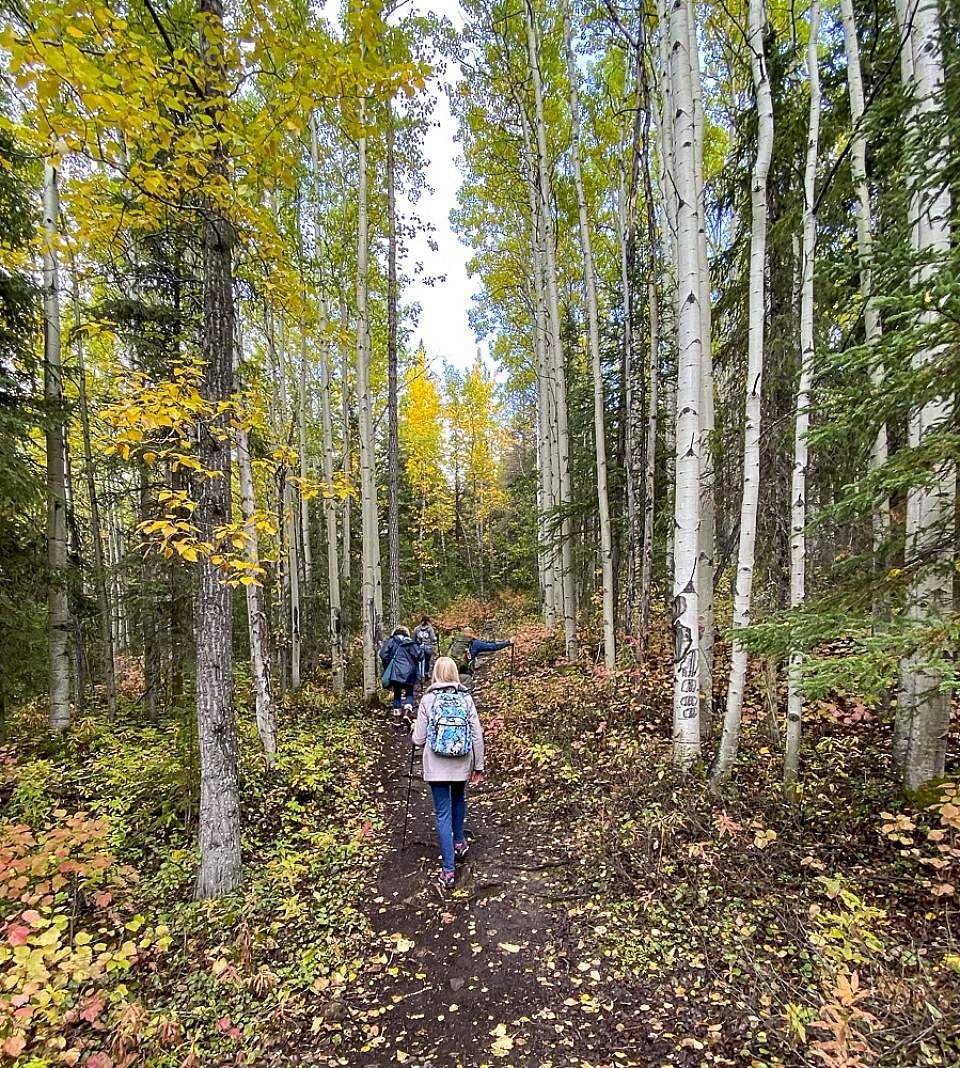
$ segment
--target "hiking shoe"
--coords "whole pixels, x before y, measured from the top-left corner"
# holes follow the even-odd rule
[[[470,851],[470,844],[465,840],[462,842],[454,844],[454,852],[455,858],[458,863],[462,863],[466,858]]]
[[[455,879],[455,871],[450,871],[442,870],[439,875],[436,882],[436,888],[442,897],[454,889]]]

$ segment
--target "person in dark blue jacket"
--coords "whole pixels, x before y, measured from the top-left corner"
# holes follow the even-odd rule
[[[379,656],[384,669],[390,668],[390,676],[389,683],[393,691],[393,707],[396,712],[406,705],[412,708],[416,686],[420,671],[419,665],[423,655],[422,647],[411,639],[409,629],[403,625],[396,627],[391,637],[384,642],[379,652]]]

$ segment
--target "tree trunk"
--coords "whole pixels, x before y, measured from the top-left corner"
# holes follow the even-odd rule
[[[392,105],[389,99],[386,104],[386,141],[388,250],[387,305],[388,330],[387,345],[388,367],[388,531],[389,582],[389,614],[391,630],[400,624],[400,542],[399,519],[398,354],[398,301],[395,136]]]
[[[313,590],[313,565],[311,543],[309,502],[306,489],[310,473],[307,430],[309,421],[310,403],[309,405],[307,341],[305,332],[301,331],[301,351],[299,367],[299,442],[301,487],[298,496],[298,510],[304,584],[304,600],[308,608],[303,614],[303,628],[313,627],[310,621]]]
[[[330,394],[331,382],[328,345],[325,339],[320,359],[321,416],[323,443],[324,514],[325,518],[329,596],[329,623],[332,666],[332,685],[335,693],[340,694],[344,693],[344,676],[340,571],[337,536],[336,507],[334,494],[333,441]],[[323,326],[327,325],[326,307],[323,311]]]
[[[752,216],[750,264],[748,363],[746,390],[743,475],[737,571],[734,590],[733,641],[731,669],[722,736],[713,772],[715,782],[729,774],[738,753],[744,691],[747,668],[747,652],[736,637],[736,630],[750,625],[760,471],[761,399],[764,350],[765,282],[767,217],[767,183],[774,132],[773,105],[764,51],[765,10],[763,0],[750,0],[748,41],[758,113],[758,143],[751,184]]]
[[[268,769],[274,767],[277,747],[275,710],[272,689],[269,631],[262,583],[259,581],[245,585],[251,664],[256,696],[256,723]],[[252,569],[258,569],[260,565],[258,532],[255,518],[256,508],[255,491],[247,430],[238,431],[237,454],[241,507],[246,536],[245,559]]]
[[[538,503],[540,558],[543,577],[544,622],[550,632],[555,628],[558,616],[559,578],[557,571],[557,556],[549,519],[556,504],[554,489],[555,458],[551,435],[552,415],[552,381],[550,369],[548,316],[545,297],[543,231],[537,174],[528,121],[522,103],[518,100],[517,105],[521,123],[528,199],[530,214],[530,238],[532,271],[534,283],[533,333],[536,368],[538,415]]]
[[[950,188],[945,176],[949,145],[937,124],[943,110],[944,75],[938,0],[917,0],[911,21],[905,0],[897,0],[897,15],[904,42],[902,66],[913,102],[908,117],[908,139],[912,242],[918,255],[917,287],[932,287],[950,250]],[[908,489],[905,530],[908,560],[918,561],[905,597],[907,619],[914,628],[945,627],[953,610],[951,553],[955,520],[956,475],[954,465],[944,459],[926,482]],[[908,789],[914,790],[944,774],[951,710],[950,694],[945,691],[943,672],[925,664],[930,657],[920,650],[902,660],[895,757]],[[919,449],[930,434],[950,425],[955,417],[952,397],[944,395],[932,397],[909,414],[908,445]],[[930,346],[913,352],[913,367],[919,370],[942,358],[942,349]],[[922,326],[933,328],[942,312],[929,300],[921,316]]]
[[[143,555],[140,576],[140,617],[143,651],[143,676],[144,680],[143,701],[144,712],[151,724],[158,722],[160,695],[162,680],[162,653],[159,641],[157,602],[157,558],[152,548],[147,548]],[[139,510],[141,522],[148,522],[152,516],[150,480],[148,467],[140,464],[140,477]]]
[[[571,150],[577,199],[581,242],[584,264],[584,278],[587,297],[588,337],[594,392],[594,436],[596,455],[597,489],[602,575],[602,601],[605,669],[612,672],[616,667],[616,650],[612,537],[608,494],[603,380],[601,358],[596,280],[586,198],[583,181],[580,155],[581,121],[576,65],[573,50],[569,11],[564,7],[564,37],[569,85],[572,132]]]
[[[71,625],[68,593],[66,520],[65,451],[66,417],[63,393],[59,280],[59,269],[56,256],[59,222],[58,172],[51,159],[44,163],[43,216],[43,314],[44,336],[44,392],[46,407],[47,530],[48,594],[48,654],[49,690],[48,721],[51,731],[60,732],[70,726],[70,647]]]
[[[701,290],[698,239],[699,224],[697,198],[695,124],[686,4],[678,3],[669,12],[670,67],[668,71],[673,99],[673,140],[677,191],[678,378],[677,384],[674,595],[672,612],[674,639],[674,695],[673,728],[674,764],[683,769],[689,768],[700,753],[700,684],[698,558],[698,541],[700,502],[700,452],[702,444],[699,415],[701,393],[702,319],[699,306]]]
[[[696,183],[698,214],[698,243],[702,356],[700,413],[701,443],[700,476],[701,510],[698,541],[699,547],[698,576],[701,673],[700,683],[702,698],[700,721],[701,738],[708,739],[712,733],[713,707],[714,615],[715,497],[715,480],[712,448],[715,421],[712,352],[711,288],[707,250],[704,201],[703,160],[704,118],[698,44],[695,0],[686,0],[688,8],[689,55],[693,93]]]
[[[232,594],[216,564],[206,554],[200,559],[195,605],[196,649],[196,692],[200,766],[199,844],[200,862],[195,891],[197,899],[217,897],[233,890],[240,883],[241,869],[237,736],[233,700],[232,657]],[[232,262],[232,226],[213,203],[207,202],[203,216],[203,304],[201,338],[203,374],[200,390],[204,400],[214,409],[232,397],[234,320]],[[218,474],[197,478],[195,520],[201,540],[215,542],[215,530],[231,521],[231,460],[229,444],[230,418],[220,413],[198,432],[198,459],[204,469]],[[199,0],[199,12],[216,26],[216,36],[211,40],[204,34],[201,45],[212,92],[219,95],[223,76],[223,10],[221,0]],[[210,169],[221,181],[228,181],[226,154],[222,147],[214,151]],[[219,105],[212,102],[207,106],[215,128],[220,127]]]
[[[93,577],[98,609],[98,624],[100,635],[101,667],[107,703],[108,716],[112,721],[117,716],[117,693],[111,609],[107,583],[107,571],[104,549],[99,500],[94,471],[85,366],[85,353],[81,330],[82,326],[79,284],[75,268],[72,277],[75,336],[75,349],[77,361],[78,404],[81,420],[85,479],[90,510],[90,530],[93,549]]]
[[[645,639],[642,624],[644,598],[650,596],[641,583],[638,591],[636,539],[638,524],[637,430],[636,410],[639,406],[636,396],[634,349],[632,274],[632,248],[634,241],[633,199],[627,190],[626,181],[622,181],[618,189],[619,262],[622,294],[623,336],[623,386],[624,394],[623,439],[625,489],[626,506],[627,568],[625,603],[625,631],[637,637],[636,656],[640,658]]]
[[[645,20],[638,20],[639,44],[637,62],[643,110],[641,163],[643,176],[648,250],[647,275],[649,330],[648,410],[644,462],[643,531],[640,556],[640,598],[637,654],[639,658],[645,655],[649,634],[653,573],[653,541],[655,517],[655,486],[659,393],[659,375],[660,309],[657,282],[658,260],[654,194],[650,168],[651,141],[650,136],[652,96],[644,58]]]
[[[850,163],[855,196],[857,200],[857,240],[861,291],[864,302],[865,339],[868,346],[875,347],[880,341],[882,330],[880,313],[873,290],[872,208],[866,170],[866,138],[861,126],[865,106],[858,39],[852,0],[841,0],[840,7],[844,36],[847,78],[852,128]],[[878,579],[885,568],[884,554],[890,527],[890,499],[883,495],[875,504],[873,518],[874,567]],[[884,423],[879,429],[872,446],[869,461],[869,469],[872,473],[886,463],[888,452],[887,431]],[[882,363],[873,358],[870,365],[871,384],[878,393],[883,390],[884,370]],[[877,597],[872,610],[876,619],[887,616],[887,606],[883,598]]]
[[[349,378],[350,360],[348,344],[343,340],[340,345],[341,367],[341,419],[342,457],[341,470],[345,485],[352,487],[353,471]],[[341,512],[341,535],[342,539],[341,570],[344,597],[349,600],[351,584],[352,536],[352,493],[344,496]],[[344,295],[340,293],[340,321],[343,339],[347,337],[349,330],[349,319]],[[344,638],[346,638],[346,620],[344,620]]]
[[[566,379],[563,353],[555,256],[556,242],[550,206],[547,144],[537,43],[532,0],[525,0],[528,57],[534,92],[539,190],[544,231],[547,300],[551,337],[551,351],[556,403],[555,414],[558,447],[557,452],[559,492],[557,504],[562,509],[561,526],[561,580],[566,656],[569,661],[577,660],[577,644],[575,577],[573,567],[572,529],[568,509],[571,497],[571,480],[569,460],[569,434],[567,420]]]
[[[286,554],[289,597],[290,647],[290,689],[294,691],[299,690],[301,683],[302,640],[301,623],[301,592],[297,529],[297,512],[298,496],[288,474],[284,482],[284,521],[287,528],[286,543]]]
[[[814,293],[817,222],[815,211],[821,101],[818,55],[820,0],[812,0],[807,53],[808,80],[810,97],[808,134],[804,178],[804,196],[800,328],[801,363],[797,393],[794,452],[791,492],[791,575],[790,586],[791,608],[797,608],[805,599],[807,488],[809,409],[815,351],[814,322]],[[788,680],[788,702],[783,781],[789,797],[795,801],[804,699],[798,684],[803,658],[799,649],[791,653]]]
[[[358,262],[357,285],[357,388],[359,412],[359,433],[361,480],[362,578],[363,685],[365,698],[370,699],[376,695],[378,683],[376,654],[381,625],[377,594],[377,574],[379,559],[379,538],[375,467],[375,447],[372,397],[370,383],[370,330],[368,318],[368,223],[366,138],[361,136],[358,143]],[[361,101],[360,123],[364,123],[364,107]]]

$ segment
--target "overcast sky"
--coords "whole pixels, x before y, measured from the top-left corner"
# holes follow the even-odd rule
[[[430,249],[426,235],[418,235],[407,251],[406,272],[413,280],[402,295],[406,303],[418,302],[423,309],[411,341],[423,339],[428,359],[436,365],[443,359],[462,367],[472,362],[477,348],[477,342],[466,316],[478,284],[468,278],[466,266],[470,251],[460,243],[450,226],[449,213],[456,204],[456,194],[462,179],[456,163],[460,146],[455,142],[456,123],[451,115],[444,86],[434,79],[427,87],[436,100],[432,125],[425,136],[424,156],[427,162],[426,180],[433,192],[422,196],[415,209],[419,216],[434,227],[433,238],[439,247],[436,253]],[[458,0],[413,0],[417,9],[445,16],[459,29],[464,23]],[[445,280],[429,286],[417,280],[412,272],[417,259],[421,260],[428,275],[445,275]],[[446,84],[459,80],[459,67],[449,62],[444,77]],[[403,212],[410,207],[398,197],[398,209]],[[486,355],[487,347],[485,341],[482,348]]]

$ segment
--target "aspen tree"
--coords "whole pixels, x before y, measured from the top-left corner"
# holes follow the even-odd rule
[[[301,581],[299,542],[299,524],[298,520],[300,499],[288,471],[284,480],[283,507],[283,521],[286,528],[286,566],[290,632],[290,690],[297,691],[301,684],[302,650]]]
[[[377,692],[376,654],[381,625],[382,602],[378,604],[379,535],[375,467],[375,449],[372,394],[370,384],[370,331],[368,313],[368,212],[367,139],[363,132],[358,140],[358,257],[357,280],[357,392],[359,411],[359,432],[362,549],[362,583],[363,680],[365,698],[372,698]],[[360,123],[362,128],[365,121],[364,104],[361,100]]]
[[[649,326],[648,413],[645,445],[643,531],[641,546],[641,594],[639,634],[643,650],[648,639],[653,575],[653,544],[655,512],[656,455],[660,383],[660,309],[657,275],[659,261],[653,186],[650,170],[650,141],[651,95],[643,54],[638,56],[643,102],[643,145],[642,160],[648,252],[647,273],[647,295]]]
[[[774,114],[763,41],[766,20],[763,0],[750,0],[748,16],[748,46],[758,114],[757,149],[751,179],[752,220],[750,246],[748,360],[746,389],[743,469],[738,555],[734,589],[733,646],[723,730],[713,771],[714,783],[727,775],[735,762],[739,746],[743,700],[747,666],[747,653],[737,636],[737,630],[750,625],[760,471],[761,399],[764,352],[764,323],[766,300],[767,183],[774,135]]]
[[[389,98],[386,103],[387,237],[388,256],[387,275],[387,307],[388,329],[387,347],[388,369],[388,442],[387,452],[389,608],[390,629],[395,628],[400,622],[400,534],[399,515],[398,364],[399,360],[398,321],[397,238],[395,128],[392,104]]]
[[[65,464],[65,411],[63,394],[60,308],[60,282],[57,248],[59,236],[59,206],[58,169],[52,158],[44,162],[43,209],[43,315],[44,337],[44,395],[47,408],[45,433],[47,478],[48,654],[49,691],[48,720],[50,729],[56,733],[70,726],[70,660],[69,653],[71,622],[67,585],[67,522]]]
[[[340,384],[341,400],[340,413],[342,453],[341,462],[341,473],[345,485],[353,487],[352,427],[350,405],[350,352],[347,340],[349,333],[349,320],[345,296],[342,290],[339,295],[340,351]],[[344,595],[348,597],[351,586],[352,530],[352,492],[344,495],[341,510],[341,578],[344,588]]]
[[[522,102],[515,98],[522,134],[525,186],[529,203],[531,265],[534,287],[534,301],[532,321],[534,351],[536,360],[538,460],[538,510],[539,553],[543,577],[544,621],[550,632],[555,627],[559,613],[560,579],[557,569],[557,556],[549,528],[548,516],[557,505],[554,476],[558,473],[552,430],[555,424],[552,416],[554,403],[553,380],[550,367],[548,318],[545,293],[543,234],[538,179],[528,119]]]
[[[199,562],[195,607],[197,677],[196,692],[200,766],[199,842],[200,862],[195,891],[197,899],[217,897],[234,890],[241,878],[240,821],[237,736],[233,701],[232,656],[233,598],[217,564],[205,554]],[[214,411],[231,397],[233,390],[234,307],[232,251],[233,227],[216,204],[207,201],[203,215],[203,299],[201,345],[203,364],[201,395]],[[195,522],[203,539],[214,543],[216,530],[231,520],[231,459],[229,443],[229,417],[224,413],[216,415],[199,433],[198,458],[204,469],[217,474],[199,478]],[[215,130],[221,130],[220,115],[224,105],[224,28],[222,0],[199,0],[202,51],[205,67],[204,102]],[[226,184],[228,180],[225,147],[219,139],[211,158],[210,171]]]
[[[556,241],[549,195],[550,186],[547,165],[547,145],[537,39],[532,0],[526,0],[525,7],[528,58],[534,94],[536,146],[539,198],[542,209],[547,307],[550,330],[550,364],[553,381],[555,402],[552,421],[557,440],[555,481],[559,488],[557,505],[563,512],[561,518],[560,573],[566,657],[572,662],[577,656],[576,599],[573,565],[572,524],[566,510],[571,497],[566,381],[561,330],[556,261]]]
[[[700,688],[698,546],[700,515],[700,454],[702,443],[699,416],[701,392],[702,326],[697,197],[695,116],[689,55],[688,7],[683,2],[675,4],[668,14],[669,66],[664,76],[669,78],[672,95],[673,125],[672,136],[677,194],[678,374],[677,385],[675,525],[673,594],[674,678],[673,739],[675,763],[685,770],[700,754]]]
[[[938,0],[897,0],[897,15],[903,41],[902,70],[911,100],[908,133],[911,240],[919,261],[913,281],[925,292],[933,285],[950,248],[951,189],[944,176],[950,146],[943,125],[944,69]],[[943,459],[925,483],[908,488],[906,518],[907,559],[915,563],[906,597],[907,620],[915,627],[944,625],[953,610],[951,573],[956,489],[955,465]],[[913,790],[944,774],[952,702],[941,671],[926,664],[927,657],[918,651],[902,659],[894,758],[908,788]],[[951,424],[954,417],[954,400],[948,394],[931,397],[908,414],[908,446],[920,449],[930,434]],[[940,347],[918,347],[913,356],[913,368],[923,369],[941,357]],[[933,328],[941,313],[933,300],[927,298],[920,323]]]
[[[702,345],[700,419],[702,441],[700,462],[701,508],[699,535],[698,585],[700,621],[701,689],[703,698],[700,723],[702,737],[707,738],[712,731],[713,709],[714,611],[714,565],[716,520],[715,511],[715,478],[712,448],[715,419],[712,344],[711,288],[705,224],[703,164],[704,118],[695,0],[685,0],[688,6],[689,57],[694,109],[696,200],[698,216],[699,300]]]
[[[84,461],[84,470],[90,516],[90,536],[93,549],[93,578],[97,602],[101,650],[101,668],[109,718],[114,719],[117,713],[117,692],[113,634],[104,542],[100,511],[100,499],[94,471],[84,345],[83,341],[79,282],[75,265],[71,273],[74,319],[74,349],[77,359],[78,406],[80,414]]]
[[[268,769],[274,766],[277,746],[275,712],[272,689],[269,632],[263,587],[259,581],[245,584],[249,644],[255,692],[256,723]],[[247,563],[255,570],[260,568],[259,537],[255,514],[256,510],[255,488],[249,446],[249,436],[245,427],[238,430],[236,454],[239,480],[241,511],[244,523],[245,539],[244,553]]]
[[[306,334],[301,331],[301,344],[299,366],[299,401],[298,424],[300,475],[301,484],[298,496],[299,541],[302,557],[305,599],[307,604],[311,603],[313,587],[313,569],[310,530],[310,508],[306,489],[310,475],[310,462],[308,449],[309,399],[309,372]]]
[[[794,445],[794,459],[791,484],[790,603],[796,609],[805,599],[807,484],[809,409],[815,351],[814,320],[814,284],[817,229],[816,206],[816,174],[819,151],[821,100],[818,54],[820,15],[820,0],[811,0],[807,54],[807,69],[810,99],[808,134],[804,176],[804,200],[801,272],[800,348],[801,363],[798,382]],[[791,655],[789,670],[787,722],[783,777],[789,796],[794,797],[799,764],[803,698],[799,685],[799,676],[803,659],[802,654],[795,649]]]
[[[322,447],[323,505],[327,558],[329,629],[332,669],[332,684],[335,693],[342,694],[345,689],[340,557],[338,542],[337,513],[334,489],[334,455],[332,405],[331,345],[327,333],[330,323],[328,303],[324,298],[321,302],[321,321],[319,366],[320,374],[320,399]],[[317,119],[315,114],[311,122],[311,153],[315,218],[318,231],[321,202],[318,133]],[[342,384],[344,396],[348,393],[345,378]]]
[[[569,12],[565,6],[563,14],[563,28],[569,86],[572,130],[571,151],[577,200],[585,285],[587,298],[588,338],[594,393],[594,436],[596,455],[597,489],[601,545],[604,651],[605,667],[609,672],[616,668],[613,551],[608,493],[604,409],[604,397],[599,334],[599,320],[596,279],[588,213],[583,181],[580,153],[581,129],[580,105]]]
[[[852,0],[839,0],[844,36],[844,45],[852,130],[850,160],[857,214],[856,224],[861,293],[864,301],[865,340],[874,349],[880,340],[882,331],[881,317],[873,287],[873,216],[866,166],[867,139],[862,127],[865,105],[858,37]],[[882,569],[883,549],[889,535],[890,521],[890,502],[884,495],[876,502],[873,519],[875,569]],[[888,446],[886,425],[881,423],[870,452],[869,467],[872,472],[878,470],[887,460]],[[884,367],[874,359],[870,367],[871,382],[875,390],[883,389]],[[875,616],[882,615],[886,607],[878,602],[874,607]]]

